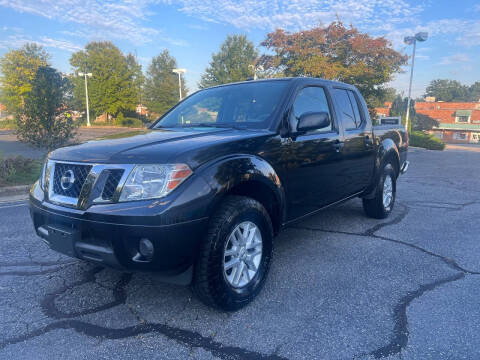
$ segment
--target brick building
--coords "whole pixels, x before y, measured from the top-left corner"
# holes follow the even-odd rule
[[[416,113],[427,115],[439,122],[439,126],[432,129],[431,132],[437,137],[448,143],[480,143],[480,100],[477,102],[436,102],[434,98],[430,98],[425,102],[416,102],[415,107]]]
[[[390,116],[390,111],[392,106],[392,102],[385,102],[383,106],[375,108],[376,113],[379,118],[383,117],[387,117]]]

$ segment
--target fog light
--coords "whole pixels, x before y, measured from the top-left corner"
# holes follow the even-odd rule
[[[149,239],[143,238],[139,240],[139,252],[144,258],[149,259],[153,258],[154,251],[154,247],[152,242]]]

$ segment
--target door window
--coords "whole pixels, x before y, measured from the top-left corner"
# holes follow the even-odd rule
[[[360,112],[358,106],[354,93],[352,91],[343,89],[334,89],[334,95],[340,108],[340,112],[342,121],[345,129],[348,130],[355,129],[360,127],[362,121],[360,116]]]
[[[331,121],[332,121],[331,112],[330,112],[328,103],[324,89],[321,87],[312,87],[314,86],[304,88],[298,93],[294,103],[293,108],[291,119],[291,124],[292,129],[296,129],[298,121],[302,114],[310,112],[324,112],[328,113]],[[330,125],[324,128],[315,130],[321,132],[333,131],[332,122]]]

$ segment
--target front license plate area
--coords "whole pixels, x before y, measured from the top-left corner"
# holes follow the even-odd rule
[[[51,249],[75,258],[76,254],[74,249],[74,245],[78,238],[79,234],[76,230],[69,228],[65,228],[57,226],[53,226],[49,225],[48,228],[48,242]]]

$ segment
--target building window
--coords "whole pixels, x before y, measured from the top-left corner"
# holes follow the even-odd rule
[[[458,123],[469,123],[470,119],[470,116],[456,116],[455,121]]]
[[[436,138],[443,139],[443,132],[434,132],[434,135]]]
[[[453,137],[454,140],[462,140],[466,141],[468,138],[468,133],[460,132],[454,132]]]
[[[480,143],[480,133],[471,133],[471,138],[470,142],[473,143]]]

